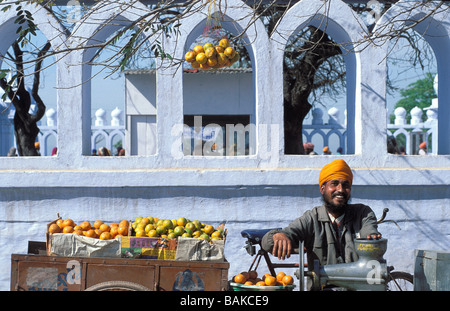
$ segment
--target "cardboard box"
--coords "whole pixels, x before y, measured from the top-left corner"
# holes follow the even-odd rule
[[[189,261],[202,261],[225,262],[224,250],[225,240],[219,240],[209,243],[207,240],[184,237],[180,237],[173,239],[158,238],[142,237],[128,236],[121,239],[121,254],[123,258],[136,258],[153,259],[166,260]]]

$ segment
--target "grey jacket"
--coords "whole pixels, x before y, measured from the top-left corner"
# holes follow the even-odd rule
[[[336,233],[332,225],[326,209],[324,205],[315,207],[311,210],[306,211],[303,215],[292,222],[286,227],[280,230],[276,229],[269,231],[263,238],[261,246],[265,250],[271,252],[274,244],[272,237],[274,233],[281,232],[285,233],[292,243],[292,248],[297,248],[300,241],[304,241],[304,246],[306,250],[308,263],[313,263],[314,259],[318,259],[321,265],[356,261],[358,257],[355,251],[353,240],[360,237],[365,239],[368,234],[380,234],[377,230],[376,217],[370,207],[362,204],[349,204],[346,209],[343,224],[344,225],[339,244],[336,238]],[[339,249],[336,245],[340,245]]]

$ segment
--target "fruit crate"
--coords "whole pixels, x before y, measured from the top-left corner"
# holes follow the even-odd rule
[[[219,291],[228,290],[228,276],[229,262],[218,263],[214,262],[194,262],[117,258],[95,258],[77,257],[47,256],[31,254],[11,254],[11,281],[10,290],[15,291],[82,291],[100,287],[115,290],[114,286],[119,283],[134,284],[133,288],[137,288],[141,290],[160,291],[181,291],[186,290],[197,291]]]

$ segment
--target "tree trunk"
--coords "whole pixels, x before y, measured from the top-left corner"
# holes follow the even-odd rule
[[[14,117],[14,129],[16,140],[18,154],[21,156],[36,156],[40,155],[35,146],[35,142],[39,132],[37,124],[45,114],[46,107],[38,94],[40,79],[40,74],[43,58],[43,56],[47,53],[51,46],[49,42],[39,51],[36,62],[33,75],[34,79],[31,94],[36,102],[36,114],[32,115],[28,112],[31,106],[31,98],[30,94],[25,87],[25,76],[23,66],[23,52],[20,48],[18,43],[16,42],[12,45],[15,55],[17,90],[12,90],[12,87],[5,78],[0,80],[0,85],[7,94],[12,103],[16,109]]]
[[[285,154],[304,154],[303,140],[302,133],[304,119],[312,107],[308,100],[311,93],[317,86],[314,83],[314,77],[321,64],[330,57],[341,54],[340,48],[322,31],[313,27],[310,27],[312,31],[306,43],[298,50],[290,53],[289,57],[294,66],[288,67],[287,62],[284,63],[284,125],[285,147]]]

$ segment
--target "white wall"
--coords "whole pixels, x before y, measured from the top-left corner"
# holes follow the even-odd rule
[[[101,219],[108,221],[150,215],[170,218],[180,216],[216,223],[226,220],[229,233],[225,254],[231,265],[230,275],[248,268],[252,258],[246,254],[240,232],[244,228],[282,227],[306,210],[320,203],[317,183],[320,168],[339,156],[284,156],[282,121],[282,60],[284,43],[297,26],[305,25],[320,8],[317,1],[304,0],[295,4],[271,39],[259,20],[246,31],[252,59],[255,119],[258,129],[256,155],[240,157],[183,157],[181,150],[181,129],[173,126],[183,122],[183,75],[174,68],[161,66],[156,75],[156,115],[158,137],[154,155],[123,157],[89,157],[90,119],[89,86],[80,83],[90,74],[82,65],[84,56],[81,50],[61,58],[58,68],[58,157],[0,158],[0,289],[9,290],[11,253],[25,253],[28,240],[45,240],[45,224],[59,215],[79,221]],[[349,86],[354,98],[355,155],[342,156],[354,170],[353,202],[369,204],[379,216],[385,206],[391,210],[389,217],[401,224],[401,232],[392,224],[383,224],[380,229],[388,241],[387,263],[412,273],[413,249],[449,250],[450,163],[448,126],[450,114],[439,113],[439,156],[395,156],[386,153],[385,52],[383,48],[368,46],[365,50],[357,52],[354,59],[356,85]],[[328,8],[331,19],[336,20],[326,28],[338,36],[358,39],[364,32],[363,25],[341,1],[332,0]],[[182,25],[178,45],[167,40],[165,47],[174,49],[174,56],[180,58],[184,55],[184,47],[201,32],[204,15],[191,15]],[[438,66],[448,63],[449,23],[445,17],[436,16],[443,44],[439,51]],[[237,0],[229,0],[227,14],[243,29],[250,11]],[[440,90],[449,89],[448,70],[439,66],[439,103],[445,112],[450,106],[450,97]],[[40,10],[35,17],[43,33],[50,39],[59,23]],[[10,13],[0,14],[0,34],[11,34],[15,12],[14,7]],[[77,28],[77,35],[95,33],[96,23],[87,23]],[[127,10],[122,14],[131,21],[147,9],[141,5],[138,10]],[[111,12],[106,6],[97,17],[109,21],[114,8],[111,3]],[[4,51],[13,38],[6,35],[0,45],[0,51]],[[107,27],[95,37],[100,40],[108,35]],[[60,35],[54,47],[65,39]],[[430,37],[436,28],[429,27]]]

